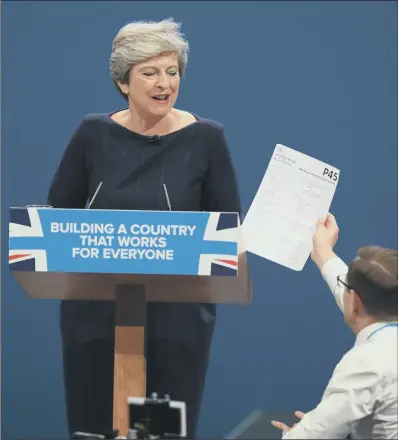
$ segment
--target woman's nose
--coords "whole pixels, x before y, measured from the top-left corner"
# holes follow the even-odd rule
[[[169,83],[170,84],[168,75],[165,73],[161,73],[158,78],[157,84],[155,84],[159,87],[165,88],[169,87]]]

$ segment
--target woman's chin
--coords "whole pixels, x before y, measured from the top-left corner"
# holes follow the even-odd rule
[[[156,106],[151,106],[149,110],[149,113],[155,116],[163,116],[169,113],[172,108],[171,106],[158,107]]]

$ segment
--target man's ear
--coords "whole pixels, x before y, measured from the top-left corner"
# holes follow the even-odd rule
[[[357,292],[353,289],[351,289],[350,292],[352,309],[355,314],[360,316],[364,314],[365,310],[364,309],[364,305],[360,297]]]

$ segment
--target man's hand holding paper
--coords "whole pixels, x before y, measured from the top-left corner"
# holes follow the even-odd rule
[[[245,242],[246,250],[260,256],[297,271],[302,270],[311,252],[312,246],[312,238],[318,219],[327,215],[338,183],[340,171],[332,166],[282,145],[277,145],[263,179],[242,226]]]

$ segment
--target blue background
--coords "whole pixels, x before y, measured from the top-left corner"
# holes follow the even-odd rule
[[[2,349],[2,438],[54,438],[66,435],[57,301],[29,301],[7,271],[7,207],[45,202],[48,185],[68,140],[85,113],[106,112],[125,106],[109,78],[108,67],[112,40],[120,27],[129,21],[141,19],[158,20],[171,16],[180,21],[191,44],[191,53],[186,76],[183,80],[178,107],[224,123],[240,185],[243,206],[246,213],[277,142],[313,156],[340,169],[341,176],[332,208],[342,228],[337,250],[344,259],[351,259],[360,245],[374,243],[397,248],[397,4],[393,2],[312,2],[302,2],[8,2],[2,3]],[[299,274],[251,255],[250,260],[255,289],[253,307],[220,306],[200,426],[200,435],[209,438],[223,435],[254,408],[273,410],[308,410],[316,404],[336,363],[354,341],[329,292],[311,262]]]

